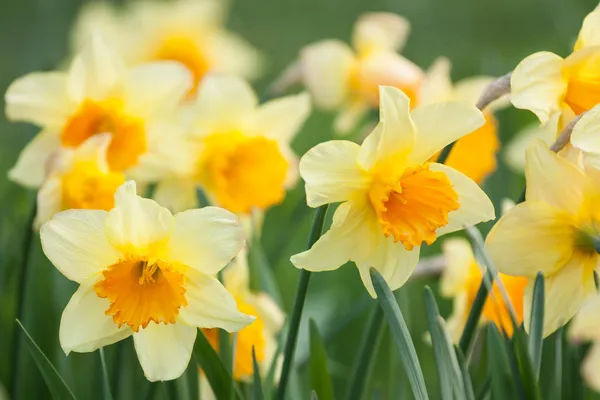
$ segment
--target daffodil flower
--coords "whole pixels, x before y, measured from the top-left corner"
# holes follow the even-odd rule
[[[483,277],[484,270],[477,262],[467,240],[460,238],[453,238],[443,241],[442,247],[446,265],[442,272],[440,290],[441,296],[453,298],[453,311],[447,322],[450,335],[454,341],[458,342],[463,331]],[[511,337],[514,329],[508,307],[496,282],[494,282],[493,287],[484,305],[480,322],[485,323],[494,323],[500,331]],[[517,323],[521,323],[523,319],[523,301],[524,291],[527,284],[527,279],[523,277],[516,277],[500,274],[495,278],[502,282],[516,314]]]
[[[166,2],[156,0],[130,3],[125,8],[112,6],[105,2],[92,2],[85,5],[75,25],[72,36],[76,48],[94,32],[99,31],[111,39],[110,45],[115,48],[128,64],[134,66],[143,63],[161,60],[168,60],[180,62],[192,73],[193,85],[188,94],[193,94],[204,76],[210,72],[233,74],[249,79],[255,78],[260,74],[262,67],[261,57],[257,50],[240,37],[225,29],[224,25],[227,17],[227,2],[219,0],[181,0]]]
[[[526,178],[527,184],[526,201],[509,210],[497,223],[487,237],[486,246],[495,265],[500,272],[513,276],[524,276],[529,280],[524,299],[524,325],[528,329],[533,287],[536,275],[540,271],[545,275],[545,309],[543,335],[547,336],[569,321],[587,297],[595,292],[594,271],[598,262],[598,254],[596,248],[600,218],[595,205],[600,197],[597,181],[574,164],[550,151],[542,142],[538,142],[527,151]]]
[[[244,247],[243,232],[234,214],[214,206],[191,210],[174,215],[153,201],[137,196],[135,182],[129,181],[122,185],[115,194],[115,207],[109,211],[99,210],[70,210],[58,213],[40,229],[43,252],[64,276],[80,285],[62,314],[59,336],[61,347],[66,352],[89,352],[132,336],[138,357],[146,378],[151,381],[175,379],[183,373],[189,362],[198,328],[219,328],[237,332],[252,322],[254,318],[239,312],[234,298],[214,276]]]
[[[238,77],[212,75],[205,78],[189,111],[192,120],[186,157],[190,163],[190,173],[170,179],[157,187],[156,198],[159,202],[173,209],[183,209],[194,206],[197,186],[201,185],[212,202],[236,213],[248,215],[254,210],[260,211],[283,201],[286,188],[297,182],[297,159],[290,147],[290,142],[299,130],[310,111],[309,96],[305,94],[284,97],[259,105],[258,98],[248,83]]]
[[[9,175],[12,180],[29,187],[39,187],[47,174],[47,161],[58,148],[76,148],[95,135],[108,133],[112,136],[106,154],[110,170],[123,171],[135,177],[149,178],[146,166],[154,170],[177,168],[179,158],[175,156],[165,157],[164,140],[176,140],[175,134],[171,139],[168,131],[170,124],[162,124],[163,119],[169,118],[191,85],[191,76],[185,68],[175,62],[161,62],[145,64],[132,69],[127,69],[117,54],[113,53],[100,36],[93,36],[73,61],[68,72],[38,72],[29,74],[14,81],[8,89],[5,96],[7,116],[9,120],[30,122],[40,127],[43,131],[26,146]],[[161,123],[160,132],[156,131]]]
[[[577,342],[584,341],[588,341],[593,344],[586,355],[581,367],[581,374],[587,384],[596,392],[600,392],[600,295],[596,294],[586,301],[573,319],[569,329],[569,338]]]
[[[530,55],[522,61],[513,72],[511,80],[511,101],[515,107],[529,110],[536,114],[542,124],[547,124],[550,120],[557,124],[559,132],[574,117],[590,109],[600,102],[600,28],[600,9],[596,9],[585,18],[573,53],[564,58],[550,52],[540,52]],[[560,118],[553,119],[556,115]]]
[[[377,268],[393,291],[404,284],[416,266],[422,242],[433,243],[438,236],[494,218],[494,209],[489,199],[476,183],[461,173],[447,166],[427,161],[446,145],[479,128],[485,123],[484,117],[475,106],[458,102],[439,103],[417,107],[411,113],[409,97],[399,89],[381,86],[380,91],[380,111],[381,121],[361,146],[350,141],[331,141],[319,144],[307,152],[300,161],[300,173],[306,184],[307,203],[311,208],[325,204],[342,202],[335,212],[331,228],[309,250],[292,257],[291,261],[296,267],[314,271],[334,270],[350,260],[356,263],[364,284],[371,295],[375,295],[369,272],[370,267]]]
[[[496,168],[496,154],[500,146],[500,142],[498,138],[498,123],[492,112],[508,105],[505,97],[491,103],[483,112],[486,122],[482,127],[457,141],[452,150],[445,164],[463,173],[481,185]],[[442,101],[463,101],[475,105],[478,101],[484,90],[496,78],[485,76],[478,76],[467,78],[453,84],[450,78],[450,71],[451,65],[448,59],[442,57],[437,59],[426,73],[418,94],[418,104],[430,104]],[[477,157],[472,156],[477,153]],[[433,159],[437,159],[437,154]]]
[[[321,41],[305,47],[300,53],[299,64],[303,82],[311,94],[317,107],[328,110],[340,110],[335,122],[335,131],[341,134],[347,134],[370,109],[377,108],[379,99],[378,89],[379,85],[393,86],[402,89],[414,102],[423,77],[423,71],[412,62],[397,53],[404,45],[411,27],[406,19],[398,15],[390,13],[369,13],[360,17],[354,28],[352,46],[335,39]]]

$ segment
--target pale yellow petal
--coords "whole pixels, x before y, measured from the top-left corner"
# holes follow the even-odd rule
[[[234,298],[216,278],[192,270],[186,276],[186,298],[189,304],[180,310],[179,319],[189,325],[201,328],[220,328],[232,332],[238,331],[253,322],[254,317],[241,313],[238,309]]]
[[[600,45],[600,9],[597,8],[586,16],[583,21],[582,27],[579,33],[577,41],[574,48],[575,51],[585,47],[596,46]]]
[[[37,209],[34,224],[34,229],[39,229],[43,223],[48,221],[57,213],[61,211],[62,207],[62,184],[61,179],[54,177],[44,181],[37,194]]]
[[[179,323],[163,325],[151,321],[148,326],[133,334],[135,349],[146,379],[152,382],[170,380],[176,379],[181,376],[187,367],[191,358],[193,348],[197,333],[197,328]]]
[[[266,293],[258,293],[254,299],[254,304],[260,317],[268,331],[275,334],[281,330],[285,321],[285,315],[276,302]]]
[[[588,352],[583,362],[581,369],[581,373],[587,385],[595,391],[600,393],[600,343],[595,343],[592,347]]]
[[[465,292],[461,292],[454,296],[451,315],[446,320],[446,327],[454,344],[458,344],[464,330],[468,315],[470,310],[467,304],[467,296]]]
[[[563,69],[564,59],[557,55],[549,52],[539,52],[526,57],[515,69],[511,78],[511,94],[510,98],[513,105],[517,108],[530,110],[536,114],[542,124],[546,124],[554,114],[561,112],[563,97],[567,88],[567,83],[563,76],[562,67]]]
[[[213,275],[217,273],[223,268],[238,254],[245,244],[243,230],[237,217],[232,213],[224,209],[216,207],[204,207],[200,209],[188,210],[175,215],[173,232],[168,244],[167,252],[169,260],[177,262],[209,275]]]
[[[239,76],[249,80],[254,80],[260,76],[264,69],[264,65],[263,58],[260,52],[245,40],[239,36],[227,31],[222,30],[213,32],[208,39],[209,41],[206,45],[207,51],[213,62],[213,69],[215,72],[229,74]],[[198,20],[194,24],[201,24]]]
[[[558,271],[571,259],[573,252],[574,229],[572,223],[572,219],[568,214],[545,203],[529,201],[517,205],[506,213],[495,225],[486,238],[486,248],[496,268],[503,273],[515,276],[525,276],[534,279],[538,271],[542,271],[545,275],[550,275]]]
[[[93,275],[116,263],[122,256],[108,241],[105,231],[105,223],[108,217],[108,212],[100,210],[69,210],[57,214],[49,221],[42,226],[40,232],[42,247],[45,254],[52,263],[65,277],[81,284]]]
[[[108,173],[109,169],[108,163],[106,157],[108,148],[112,139],[112,135],[109,133],[102,133],[91,136],[74,150],[72,155],[73,159],[73,162],[82,161],[88,161],[92,162],[102,171]]]
[[[504,151],[504,159],[508,166],[514,171],[524,173],[525,170],[526,150],[539,140],[543,141],[548,147],[555,141],[557,134],[557,124],[551,121],[541,127],[537,122],[525,126],[521,131],[517,132],[511,141],[509,142]],[[558,119],[558,114],[553,118]]]
[[[301,94],[284,97],[272,100],[260,106],[252,116],[249,123],[251,133],[263,136],[285,144],[290,144],[294,137],[299,132],[310,113],[310,98],[307,92]]]
[[[48,132],[42,132],[35,137],[32,141],[27,144],[20,154],[15,165],[8,173],[9,179],[19,184],[29,188],[37,188],[42,184],[47,174],[47,164],[51,155],[60,147],[60,138],[56,134]]]
[[[167,208],[174,213],[198,207],[197,192],[197,184],[191,179],[175,178],[171,178],[157,183],[153,198],[161,205]]]
[[[444,240],[442,244],[442,249],[445,263],[440,282],[440,293],[446,297],[453,297],[466,288],[471,274],[471,269],[475,261],[471,246],[466,239],[457,237]]]
[[[73,295],[64,310],[60,321],[59,338],[61,347],[67,355],[72,351],[82,353],[94,351],[101,347],[115,343],[130,336],[133,332],[126,324],[119,328],[111,316],[105,315],[111,303],[106,299],[98,297],[94,289],[95,280],[93,279],[81,285]]]
[[[352,42],[354,48],[360,53],[367,53],[375,51],[391,51],[396,52],[402,50],[410,32],[410,24],[407,19],[397,14],[385,12],[373,12],[364,14],[357,20],[354,28]]]
[[[573,146],[586,152],[600,155],[600,105],[593,108],[582,115],[581,119],[576,123],[573,129],[570,140]]]
[[[305,188],[307,199],[307,204],[311,207],[317,207],[324,204],[346,201],[358,196],[366,191],[371,183],[368,175],[358,164],[357,160],[360,149],[359,145],[349,141],[330,141],[319,144],[311,149],[301,158],[299,167],[301,175],[306,184]]]
[[[425,76],[421,85],[418,96],[418,104],[422,105],[451,100],[453,92],[453,86],[450,75],[451,63],[449,59],[445,57],[438,57],[432,64],[426,72]]]
[[[115,194],[115,207],[108,214],[106,221],[106,235],[111,244],[124,253],[132,252],[145,254],[150,256],[157,246],[161,247],[169,238],[173,230],[174,219],[169,210],[158,205],[155,201],[137,196],[135,181],[128,181],[119,187]]]
[[[569,336],[573,339],[580,341],[598,341],[600,338],[600,295],[597,294],[585,301],[581,308],[571,322],[569,330]]]
[[[360,99],[356,99],[347,104],[342,106],[335,118],[333,123],[334,129],[334,133],[340,136],[346,136],[352,133],[355,128],[361,123],[369,111],[371,106],[365,101]]]
[[[308,90],[311,94],[316,105],[321,108],[326,109],[334,109],[339,107],[349,98],[350,88],[348,82],[355,60],[354,54],[351,48],[346,44],[337,40],[326,40],[303,48],[300,54],[300,60],[304,83]]]
[[[462,173],[445,165],[436,163],[431,163],[429,168],[433,171],[439,171],[445,173],[452,184],[454,191],[458,194],[459,209],[448,214],[448,224],[437,230],[438,237],[445,234],[460,230],[466,227],[475,225],[479,223],[495,219],[495,212],[493,204],[484,191],[471,179]]]
[[[410,156],[409,163],[421,164],[429,159],[447,145],[472,132],[483,126],[486,121],[482,113],[472,104],[461,102],[443,102],[420,106],[413,110],[411,114],[415,129],[415,142],[413,151]]]
[[[580,169],[570,162],[554,153],[542,142],[538,141],[527,150],[526,157],[526,199],[528,200],[546,203],[571,214],[577,214],[586,200],[586,194],[593,183],[591,179]]]

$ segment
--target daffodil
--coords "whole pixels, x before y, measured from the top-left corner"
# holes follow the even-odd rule
[[[244,247],[243,233],[235,215],[225,210],[213,207],[191,210],[174,215],[153,201],[136,196],[136,184],[131,180],[118,188],[114,198],[115,207],[109,211],[99,210],[70,210],[58,213],[40,229],[43,252],[64,276],[80,285],[63,312],[60,324],[59,341],[64,352],[89,352],[131,336],[145,376],[151,381],[175,379],[183,373],[189,362],[198,328],[219,328],[237,332],[252,322],[253,318],[239,311],[234,298],[214,276]]]
[[[380,91],[380,111],[381,121],[361,145],[348,141],[331,141],[319,144],[307,152],[300,161],[300,173],[306,184],[307,203],[311,208],[325,204],[342,202],[335,212],[331,228],[309,250],[292,257],[291,261],[296,267],[314,271],[334,270],[350,260],[356,263],[364,284],[371,295],[375,295],[369,272],[370,267],[376,268],[394,291],[405,283],[416,266],[422,242],[433,243],[438,236],[494,218],[494,209],[489,199],[474,181],[448,166],[427,161],[444,146],[481,127],[485,122],[483,115],[475,106],[458,102],[437,103],[418,107],[411,112],[409,97],[397,88],[381,86]]]
[[[552,120],[557,123],[559,132],[573,117],[590,109],[600,102],[600,28],[600,9],[596,9],[585,18],[573,53],[565,58],[550,52],[540,52],[530,55],[522,61],[513,72],[511,80],[511,101],[516,108],[527,109],[535,113],[543,125]],[[555,116],[559,116],[556,120],[551,119]]]
[[[301,50],[299,64],[303,82],[311,94],[316,105],[323,109],[340,111],[335,122],[335,130],[341,134],[347,134],[369,110],[378,107],[379,96],[378,89],[379,85],[393,86],[402,89],[414,102],[423,77],[423,71],[412,62],[397,53],[404,45],[411,27],[406,19],[398,15],[390,13],[369,13],[361,16],[355,25],[352,40],[352,47],[341,41],[333,39],[321,41],[310,45]]]
[[[190,173],[171,179],[157,186],[156,199],[175,210],[194,206],[197,185],[201,185],[212,202],[238,214],[249,214],[254,210],[261,211],[284,200],[286,188],[297,181],[297,160],[289,145],[310,112],[309,96],[305,94],[284,97],[259,105],[258,99],[251,86],[239,77],[211,75],[205,78],[200,87],[197,96],[189,111],[192,119],[186,158],[191,162]]]
[[[577,342],[584,341],[588,341],[593,344],[586,355],[581,367],[581,373],[588,386],[597,392],[600,392],[600,295],[595,295],[584,303],[582,307],[573,319],[569,329],[569,335],[571,339]]]
[[[94,36],[73,61],[68,72],[38,72],[29,74],[14,81],[8,89],[5,96],[7,116],[9,120],[30,122],[40,127],[42,131],[25,148],[9,175],[12,180],[29,187],[39,187],[47,174],[48,159],[60,148],[76,148],[93,136],[106,133],[110,134],[111,140],[106,152],[108,165],[112,171],[122,171],[134,177],[146,180],[163,171],[177,168],[179,157],[168,156],[169,149],[175,149],[176,134],[170,135],[173,124],[165,123],[191,85],[191,76],[185,68],[175,62],[161,62],[145,64],[132,69],[127,69],[117,54],[113,53],[100,36]]]
[[[442,245],[446,266],[442,272],[440,292],[445,297],[453,298],[453,312],[447,321],[450,334],[454,341],[457,343],[462,333],[483,277],[484,270],[477,262],[469,244],[464,238],[452,238],[444,241]],[[504,299],[497,283],[494,282],[493,287],[484,305],[480,321],[484,323],[493,323],[510,337],[514,330],[509,311],[509,306],[505,304]],[[517,323],[521,323],[523,319],[523,301],[524,291],[527,284],[527,279],[523,277],[514,277],[498,273],[496,279],[501,281],[507,293],[516,314]]]
[[[99,31],[112,39],[111,44],[117,49],[129,65],[133,65],[160,60],[170,60],[182,63],[192,73],[193,81],[192,94],[204,76],[210,72],[214,72],[239,75],[247,79],[256,78],[261,71],[261,58],[257,50],[240,37],[225,29],[224,25],[227,14],[227,1],[217,0],[180,0],[167,2],[155,0],[154,1],[132,2],[124,8],[118,8],[102,2],[91,2],[84,6],[73,31],[73,41],[77,47],[94,31]]]
[[[560,132],[557,132],[558,126],[557,122],[549,122],[541,127],[538,121],[525,126],[524,128],[517,132],[504,149],[503,153],[505,162],[509,168],[518,173],[524,173],[525,169],[526,153],[528,148],[540,140],[544,142],[549,148],[556,139]],[[554,119],[559,120],[557,115]]]
[[[547,336],[569,321],[587,297],[595,291],[593,273],[598,261],[596,246],[599,230],[600,216],[595,205],[600,198],[598,182],[572,162],[553,153],[540,141],[527,151],[526,176],[527,186],[526,201],[509,210],[497,223],[487,237],[486,246],[495,265],[500,272],[513,276],[524,276],[529,280],[524,299],[524,325],[528,329],[533,284],[538,270],[544,274],[546,287],[544,325],[543,334]]]
[[[489,105],[483,112],[486,122],[482,127],[457,141],[452,150],[445,164],[463,173],[480,184],[496,169],[496,154],[500,146],[500,142],[498,138],[498,123],[493,114],[494,111],[507,105],[505,99],[500,99]],[[442,57],[434,62],[426,74],[418,94],[418,104],[429,104],[441,101],[463,101],[476,105],[485,88],[496,78],[485,76],[478,76],[464,79],[454,84],[450,78],[450,71],[451,65],[448,59]]]

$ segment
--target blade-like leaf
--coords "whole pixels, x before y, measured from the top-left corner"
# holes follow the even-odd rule
[[[487,340],[489,359],[488,359],[491,364],[491,398],[496,399],[513,399],[518,398],[518,396],[513,379],[508,352],[511,351],[506,345],[503,337],[494,324],[489,324],[487,328]]]
[[[534,370],[536,378],[539,379],[542,354],[543,330],[544,313],[545,293],[545,285],[543,273],[538,272],[535,282],[533,291],[531,315],[529,334],[529,353]]]
[[[313,319],[309,320],[310,330],[310,366],[311,388],[317,395],[319,399],[326,400],[333,400],[334,398],[333,389],[327,364],[327,357],[325,347],[317,326]]]
[[[103,391],[104,399],[107,400],[112,400],[112,395],[109,378],[107,370],[106,362],[103,348],[100,348],[99,351],[100,359],[102,368],[103,380]]]
[[[560,327],[557,331],[555,335],[555,352],[554,375],[554,380],[553,378],[554,387],[551,392],[552,396],[551,399],[562,399],[563,390],[562,386],[563,374],[563,350],[564,342],[563,344],[564,327]]]
[[[520,379],[526,398],[534,400],[537,399],[541,400],[541,392],[535,372],[528,350],[526,343],[525,332],[521,329],[519,329],[514,332],[512,340],[517,361]]]
[[[428,399],[428,396],[420,364],[409,332],[401,312],[394,296],[391,290],[381,275],[372,267],[370,273],[380,306],[382,307],[383,311],[398,349],[400,357],[404,365],[414,396],[418,400]]]
[[[465,400],[475,400],[475,395],[473,389],[472,381],[469,372],[466,360],[459,347],[454,345],[454,349],[460,369],[464,387]]]
[[[493,283],[494,275],[488,270],[482,280],[479,287],[468,315],[467,320],[459,341],[459,347],[463,353],[463,354],[468,355],[475,336],[476,330],[479,324],[484,305],[487,300],[489,292],[488,287],[486,283],[486,279],[489,279],[489,283]]]
[[[264,398],[263,395],[261,379],[259,367],[256,358],[255,348],[256,347],[252,346],[252,350],[253,372],[253,398],[256,400],[261,400]]]
[[[49,360],[26,330],[19,320],[15,321],[21,328],[26,339],[25,343],[44,380],[46,383],[53,398],[58,400],[67,399],[75,399],[75,396]]]
[[[282,299],[280,290],[272,268],[262,246],[259,235],[255,234],[252,238],[248,251],[248,261],[250,273],[250,284],[251,290],[258,292],[264,292],[268,294],[280,305],[282,304]]]

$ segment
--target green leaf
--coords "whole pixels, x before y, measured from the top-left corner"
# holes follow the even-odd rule
[[[103,378],[103,389],[104,399],[107,400],[112,400],[112,394],[110,386],[110,382],[107,370],[106,362],[104,353],[104,349],[102,347],[99,349],[99,353],[101,362]]]
[[[327,357],[322,338],[315,322],[311,319],[309,322],[310,328],[310,366],[311,388],[317,394],[319,399],[326,400],[333,400],[334,398],[333,390],[329,372],[327,365]]]
[[[273,387],[275,379],[275,375],[277,368],[278,363],[283,350],[283,344],[281,338],[278,338],[276,351],[270,364],[264,383],[264,388],[263,392],[268,399],[272,398],[273,392]]]
[[[543,334],[544,314],[545,292],[545,285],[543,273],[538,272],[535,282],[533,291],[531,315],[529,333],[529,353],[536,377],[539,381],[542,354]]]
[[[528,350],[524,330],[519,329],[514,331],[512,341],[517,361],[520,378],[526,398],[529,399],[537,399],[541,400],[541,392],[535,372]]]
[[[512,350],[506,346],[504,339],[494,324],[487,325],[487,341],[489,358],[488,359],[491,364],[490,373],[491,371],[491,394],[493,399],[514,399],[518,397],[511,369],[508,353]]]
[[[383,310],[385,316],[398,349],[400,357],[404,365],[414,395],[417,400],[421,400],[428,399],[428,396],[420,364],[409,332],[401,312],[392,291],[377,270],[371,268],[370,273],[377,296],[379,302]]]
[[[217,353],[210,344],[201,330],[199,330],[193,352],[197,362],[200,366],[205,374],[211,386],[213,392],[218,400],[229,400],[231,396],[232,384],[232,377]],[[239,399],[243,398],[237,389],[237,385],[234,385],[234,393]]]
[[[260,371],[256,357],[255,351],[255,347],[252,345],[252,350],[253,372],[253,398],[256,400],[261,400],[264,398],[263,395],[261,379],[260,375]]]
[[[248,251],[248,261],[250,273],[250,289],[257,292],[265,292],[271,296],[279,306],[282,304],[282,298],[280,290],[271,265],[264,251],[259,235],[254,234],[250,243]]]
[[[560,327],[557,331],[555,335],[555,352],[554,375],[554,380],[553,378],[554,387],[551,392],[552,396],[552,399],[562,399],[563,390],[562,386],[563,374],[563,345],[564,327]]]
[[[464,388],[465,400],[475,400],[475,394],[474,394],[472,381],[470,376],[466,360],[459,347],[454,345],[454,349],[460,369],[461,374]]]
[[[27,347],[43,378],[53,398],[58,400],[67,399],[75,399],[75,396],[46,356],[32,338],[18,319],[16,322],[20,327],[25,335]]]

